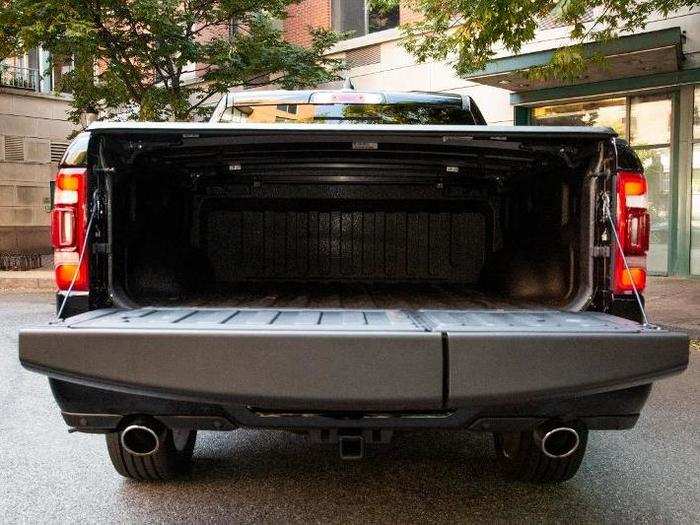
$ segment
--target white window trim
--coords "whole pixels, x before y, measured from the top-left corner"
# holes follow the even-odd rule
[[[388,29],[352,38],[338,42],[332,48],[325,53],[327,54],[334,54],[368,46],[394,41],[401,40],[402,36],[398,27]]]

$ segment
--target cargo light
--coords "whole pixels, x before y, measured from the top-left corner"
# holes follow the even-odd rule
[[[87,177],[85,168],[63,168],[58,171],[55,181],[54,206],[51,215],[51,236],[54,249],[54,256],[55,278],[58,289],[64,291],[69,289],[74,279],[73,290],[80,291],[87,291],[89,282],[88,263],[88,257],[84,256],[80,264],[80,251],[84,243],[87,225],[86,208],[86,191]]]
[[[647,210],[647,182],[643,173],[630,171],[618,171],[616,183],[617,201],[617,232],[623,251],[615,250],[613,277],[613,292],[617,294],[633,294],[636,287],[637,292],[642,292],[646,285],[647,272],[646,267],[646,256],[649,248],[650,228],[650,216]],[[625,259],[629,269],[625,268]]]
[[[315,104],[380,104],[384,102],[384,98],[382,94],[378,93],[337,92],[319,92],[317,93],[313,93],[310,98],[310,103]]]

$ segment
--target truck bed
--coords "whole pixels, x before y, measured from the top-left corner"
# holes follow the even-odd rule
[[[222,286],[213,291],[169,298],[165,301],[161,298],[148,298],[142,301],[146,304],[169,306],[204,307],[281,308],[340,308],[385,309],[497,309],[548,308],[541,303],[531,303],[506,296],[483,292],[473,287],[457,286],[453,284],[379,283],[284,283],[253,284],[249,283],[233,287]]]
[[[110,289],[102,299],[92,295],[95,306],[137,307],[148,306],[382,308],[554,308],[576,311],[588,303],[591,293],[592,198],[598,179],[591,176],[608,153],[604,144],[612,136],[609,130],[556,130],[556,140],[539,128],[502,130],[462,127],[414,127],[386,128],[286,127],[211,127],[190,134],[180,127],[94,128],[94,147],[101,152],[97,173],[103,173],[110,203],[105,230],[106,257],[96,253],[94,265],[104,265]]]

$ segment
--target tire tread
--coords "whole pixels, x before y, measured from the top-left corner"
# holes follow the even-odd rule
[[[190,465],[196,438],[196,430],[191,431],[183,450],[179,451],[175,448],[172,433],[169,429],[165,429],[163,441],[158,451],[148,456],[135,456],[128,453],[121,444],[119,431],[106,434],[106,441],[109,457],[116,471],[124,477],[142,481],[155,481],[172,479],[187,471]]]
[[[498,460],[510,478],[521,481],[540,483],[555,483],[567,481],[576,474],[582,462],[587,444],[588,430],[580,425],[575,428],[579,434],[580,443],[578,449],[571,455],[565,458],[557,459],[546,456],[539,448],[531,432],[520,432],[518,448],[513,457],[507,457],[504,453],[504,440],[502,435],[494,434],[494,441]]]

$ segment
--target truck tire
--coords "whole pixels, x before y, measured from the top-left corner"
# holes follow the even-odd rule
[[[177,437],[171,429],[161,426],[158,433],[160,437],[160,445],[156,451],[149,455],[135,455],[128,452],[123,446],[120,432],[113,432],[106,435],[107,448],[111,462],[118,473],[127,478],[142,481],[151,481],[172,479],[188,472],[191,466],[191,461],[196,439],[197,430],[177,430]]]
[[[507,476],[512,479],[520,481],[538,483],[557,483],[569,480],[577,473],[585,453],[588,431],[584,426],[575,426],[579,439],[579,444],[574,452],[564,458],[553,458],[546,455],[541,449],[532,432],[494,433],[494,438],[497,460]]]

